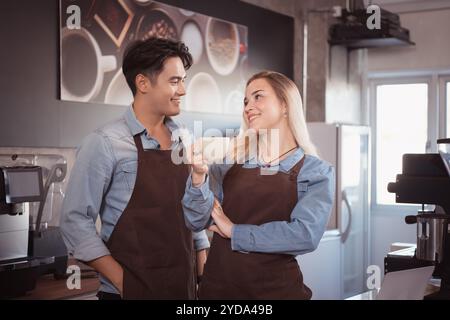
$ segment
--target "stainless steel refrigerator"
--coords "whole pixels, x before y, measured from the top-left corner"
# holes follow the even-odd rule
[[[370,253],[370,162],[370,131],[369,127],[362,126],[331,124],[312,122],[307,124],[311,137],[318,150],[320,157],[334,165],[336,172],[336,196],[335,203],[328,227],[327,233],[338,235],[340,245],[336,247],[340,252],[332,258],[338,261],[331,261],[335,268],[339,268],[340,272],[334,274],[340,277],[339,281],[333,281],[333,287],[339,284],[340,288],[328,288],[340,293],[338,298],[345,298],[366,291],[366,271],[369,263]],[[319,264],[325,260],[319,251],[315,256],[314,261],[309,261],[310,264]],[[313,292],[315,286],[327,291],[327,284],[313,284]],[[326,296],[326,292],[317,292],[316,297]],[[313,274],[309,277],[316,279],[323,278]],[[314,268],[309,268],[310,273],[314,272]],[[330,272],[334,267],[330,266]],[[308,273],[304,277],[308,279]]]

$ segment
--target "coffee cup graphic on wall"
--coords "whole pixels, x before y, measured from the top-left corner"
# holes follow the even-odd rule
[[[62,57],[61,88],[61,93],[62,99],[75,101],[86,102],[90,101],[98,95],[103,84],[104,74],[116,69],[117,65],[116,57],[111,55],[107,56],[102,55],[100,48],[96,40],[88,31],[83,28],[71,30],[65,27],[62,31],[62,41],[61,45]]]
[[[185,85],[189,91],[182,101],[181,107],[184,111],[201,113],[238,115],[242,114],[242,100],[239,92],[243,92],[248,75],[248,31],[246,26],[155,1],[143,0],[60,0],[60,88],[62,100],[99,104],[120,105],[130,105],[133,100],[132,92],[128,86],[121,68],[124,54],[128,45],[135,41],[144,41],[150,37],[157,37],[183,41],[188,47],[193,57],[194,64],[189,70]],[[71,5],[80,7],[81,16],[79,28],[69,28],[67,10]]]

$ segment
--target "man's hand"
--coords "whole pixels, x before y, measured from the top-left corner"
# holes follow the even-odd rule
[[[212,213],[212,217],[214,221],[215,225],[210,226],[208,229],[209,230],[217,233],[224,238],[231,238],[232,230],[232,229],[234,225],[230,220],[225,214],[223,211],[221,206],[217,199],[215,197],[214,204],[214,205]]]
[[[192,169],[192,183],[194,187],[198,187],[204,183],[208,170],[207,161],[203,157],[202,150],[202,140],[201,138],[187,148],[187,157],[188,161],[191,165]]]

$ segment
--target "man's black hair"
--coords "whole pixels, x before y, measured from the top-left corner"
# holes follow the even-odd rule
[[[126,49],[124,55],[122,67],[123,73],[129,86],[133,93],[133,97],[136,93],[135,79],[138,74],[143,74],[149,77],[150,81],[154,83],[157,77],[162,71],[164,62],[169,58],[174,57],[179,57],[181,60],[186,70],[192,66],[193,60],[186,46],[183,42],[153,37],[146,40],[138,40],[130,44]]]

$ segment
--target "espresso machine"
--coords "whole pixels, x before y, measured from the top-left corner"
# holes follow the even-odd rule
[[[402,174],[398,174],[395,182],[388,184],[388,191],[396,194],[396,203],[406,203],[421,204],[422,208],[417,215],[410,215],[405,217],[406,224],[417,224],[417,247],[408,253],[403,250],[403,254],[390,253],[385,258],[385,272],[397,271],[431,265],[435,266],[433,277],[440,278],[440,291],[427,296],[424,299],[450,299],[450,236],[449,232],[450,210],[450,139],[438,139],[439,153],[429,154],[403,154]],[[431,205],[435,208],[432,210],[424,210]]]
[[[34,155],[0,154],[0,298],[11,298],[20,296],[35,288],[37,279],[44,274],[52,274],[57,278],[66,277],[67,261],[67,250],[59,231],[59,227],[49,225],[52,219],[53,213],[56,209],[55,204],[58,196],[62,198],[61,184],[66,176],[67,166],[65,158],[59,155]]]

